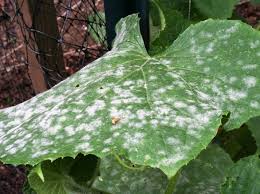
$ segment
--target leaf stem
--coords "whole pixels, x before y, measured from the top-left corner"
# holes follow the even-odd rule
[[[189,5],[188,16],[188,20],[192,19],[191,18],[191,2],[192,4],[191,0],[189,0]]]
[[[117,154],[113,153],[113,154],[118,162],[124,167],[130,170],[140,170],[140,171],[144,170],[144,167],[140,166],[142,167],[133,167],[129,166],[122,160],[121,159]]]
[[[176,175],[170,178],[168,184],[165,194],[173,194],[173,193],[175,189],[176,183],[179,176],[179,173],[176,173]]]

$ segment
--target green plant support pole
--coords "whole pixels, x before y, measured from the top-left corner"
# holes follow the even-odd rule
[[[149,43],[150,39],[149,34],[149,0],[104,0],[105,7],[106,21],[106,28],[107,40],[109,49],[111,49],[112,45],[112,43],[116,35],[115,31],[115,27],[118,21],[122,18],[134,13],[139,13],[139,17],[141,18],[140,23],[141,32],[143,37],[146,48],[147,49],[149,49]]]

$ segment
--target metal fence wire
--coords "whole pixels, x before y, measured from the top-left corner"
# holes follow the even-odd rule
[[[41,71],[48,89],[104,54],[107,50],[103,1],[101,0],[36,0],[0,0],[0,108],[16,104],[21,102],[29,98],[35,94],[35,89],[33,86],[32,75],[37,76],[37,72]]]

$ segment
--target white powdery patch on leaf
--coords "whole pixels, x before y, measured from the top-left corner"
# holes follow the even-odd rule
[[[51,135],[54,135],[58,133],[60,129],[61,131],[62,127],[61,125],[53,125],[55,126],[51,126],[47,128],[46,132]]]
[[[255,70],[257,68],[257,64],[246,64],[248,65],[243,65],[242,68],[244,70]],[[260,55],[259,54],[259,56],[260,56]],[[242,64],[243,64],[243,63],[242,62]]]
[[[248,88],[255,87],[257,82],[257,81],[256,77],[250,76],[243,78],[243,80],[244,82],[247,87]]]
[[[175,103],[174,101],[174,106],[177,108],[183,108],[188,106],[183,102],[181,101],[176,101]]]
[[[37,158],[41,156],[43,156],[49,154],[49,151],[47,150],[41,150],[43,151],[38,151],[32,154],[31,157],[32,158]]]
[[[85,112],[90,116],[95,116],[96,112],[104,109],[105,107],[105,102],[102,100],[96,100],[93,105],[89,106],[85,109]]]
[[[141,109],[136,112],[137,116],[138,119],[142,120],[146,118],[148,116],[150,116],[150,112],[148,111],[147,111]]]
[[[256,41],[252,41],[248,44],[250,44],[250,48],[253,49],[260,47],[260,41],[258,40]]]
[[[123,147],[130,150],[133,149],[135,149],[136,146],[142,143],[143,138],[144,140],[145,134],[140,132],[137,132],[133,134],[128,133],[124,134],[123,139],[124,137],[125,142],[123,143]]]
[[[168,137],[166,141],[167,143],[168,144],[172,146],[178,146],[183,144],[178,138],[170,137],[169,138]]]
[[[255,109],[259,109],[260,107],[260,102],[255,101],[251,101],[250,103],[250,107],[254,108]]]
[[[68,126],[64,128],[64,129],[68,136],[71,136],[76,134],[76,131],[74,127],[72,126]]]
[[[161,160],[160,164],[164,166],[168,166],[176,164],[176,163],[181,161],[184,160],[185,160],[185,155],[180,153],[177,154],[172,156],[168,158],[163,158],[165,159]]]
[[[233,89],[229,89],[227,92],[227,94],[230,100],[232,101],[236,101],[246,98],[247,96],[248,95],[246,91],[235,90]]]
[[[78,151],[76,152],[89,152],[93,150],[89,142],[85,142],[83,143],[79,143],[81,144],[77,145],[75,149]]]

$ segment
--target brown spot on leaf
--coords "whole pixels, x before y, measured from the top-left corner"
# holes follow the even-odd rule
[[[115,125],[120,121],[120,118],[118,117],[112,117],[112,124]]]

